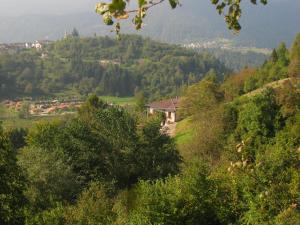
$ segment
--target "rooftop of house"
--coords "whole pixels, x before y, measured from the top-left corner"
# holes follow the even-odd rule
[[[147,105],[147,107],[152,108],[155,110],[160,110],[164,111],[175,112],[179,107],[179,103],[180,99],[177,97],[175,98],[164,100],[153,102]]]

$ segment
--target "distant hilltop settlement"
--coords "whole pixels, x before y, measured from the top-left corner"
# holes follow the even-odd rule
[[[12,53],[20,51],[20,50],[33,48],[38,50],[42,49],[45,45],[48,45],[52,43],[54,41],[46,40],[40,40],[32,42],[18,43],[10,43],[0,44],[0,52],[5,52]]]

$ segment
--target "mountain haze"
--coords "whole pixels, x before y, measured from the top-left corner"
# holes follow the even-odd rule
[[[186,0],[182,0],[182,6],[175,10],[171,10],[167,4],[163,4],[150,11],[145,26],[142,31],[135,31],[129,21],[123,24],[123,33],[136,33],[148,36],[161,41],[180,43],[199,42],[217,38],[226,38],[234,40],[236,44],[251,46],[273,48],[277,46],[281,41],[285,41],[289,45],[296,34],[300,29],[300,24],[295,21],[300,21],[300,16],[298,12],[300,8],[300,2],[291,0],[271,0],[267,6],[258,5],[254,6],[248,3],[243,6],[244,12],[241,23],[243,28],[239,35],[234,35],[226,29],[223,17],[218,15],[210,1]],[[0,11],[0,42],[11,42],[30,41],[38,39],[57,39],[62,37],[66,31],[70,31],[74,27],[78,28],[82,36],[88,36],[96,33],[102,35],[113,35],[110,31],[113,28],[105,26],[99,17],[92,11],[97,0],[57,1],[58,0],[44,2],[33,0],[26,1],[26,3],[21,3],[16,7],[16,0],[10,2],[6,0]]]

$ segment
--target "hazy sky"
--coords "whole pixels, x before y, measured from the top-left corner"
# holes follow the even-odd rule
[[[104,0],[0,0],[0,16],[7,16],[9,15],[14,16],[28,14],[54,14],[52,13],[59,14],[68,13],[93,11],[96,3]],[[271,5],[274,2],[289,2],[292,0],[270,0],[269,4]],[[206,3],[212,1],[210,0],[198,0],[203,2],[201,4]],[[183,3],[190,0],[181,0],[182,4]],[[298,1],[300,0],[293,0]]]
[[[84,11],[93,10],[95,5],[99,0],[0,0],[0,14],[3,16],[11,15],[30,14],[58,13],[59,14],[64,13],[68,13]]]

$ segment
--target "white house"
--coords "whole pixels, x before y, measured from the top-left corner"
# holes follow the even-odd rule
[[[159,101],[153,102],[147,105],[148,111],[147,109],[149,115],[152,115],[156,113],[154,112],[161,112],[165,113],[166,122],[169,123],[173,123],[177,121],[177,117],[176,114],[177,110],[179,107],[179,99],[177,96],[176,98]]]
[[[42,49],[42,44],[38,41],[34,41],[36,42],[32,43],[32,48],[41,49]]]

